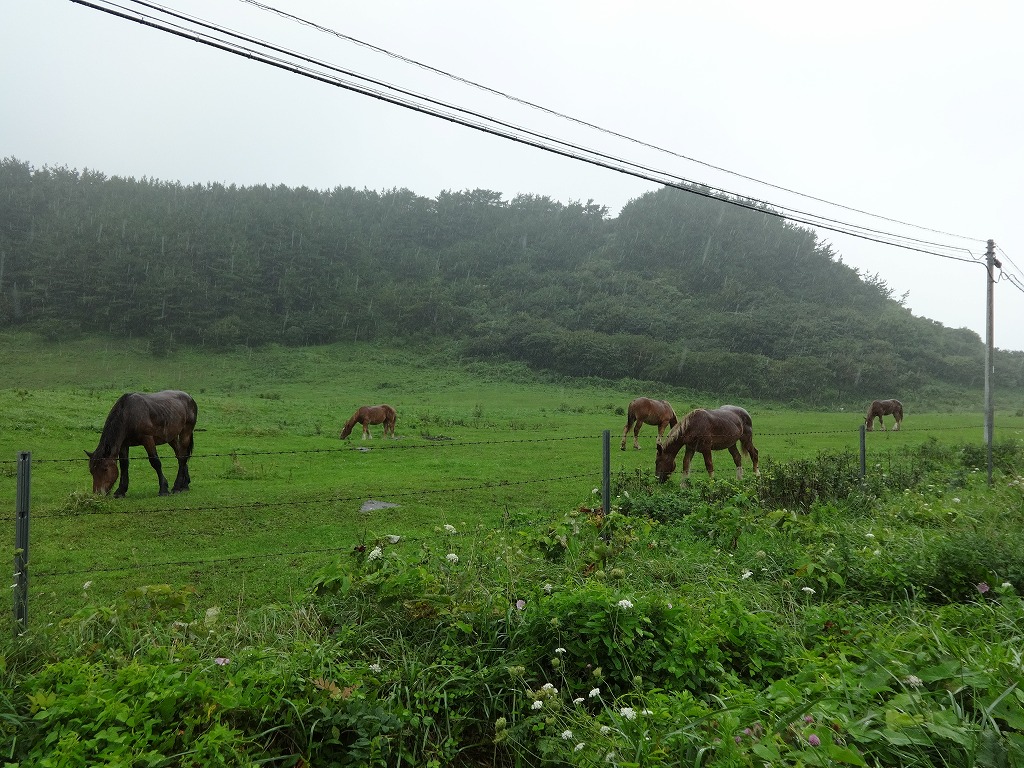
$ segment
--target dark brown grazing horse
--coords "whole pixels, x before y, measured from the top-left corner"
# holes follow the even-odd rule
[[[190,480],[187,464],[193,449],[193,433],[197,418],[197,405],[191,396],[181,391],[167,390],[155,393],[126,393],[117,400],[108,415],[102,430],[98,446],[93,452],[86,451],[93,480],[93,493],[109,493],[118,477],[120,464],[120,482],[114,495],[121,498],[127,493],[129,481],[128,447],[142,445],[159,480],[159,496],[189,490]],[[170,491],[155,447],[161,444],[171,445],[178,462],[178,470],[173,487]]]
[[[629,404],[627,414],[627,423],[624,429],[620,449],[625,451],[628,432],[633,428],[634,440],[634,448],[639,450],[638,435],[643,424],[656,425],[658,429],[657,445],[661,445],[663,432],[668,428],[675,427],[678,422],[676,415],[671,405],[666,400],[657,400],[644,397],[638,397]]]
[[[358,423],[362,425],[362,439],[373,438],[369,430],[369,425],[384,424],[384,436],[394,437],[396,417],[396,411],[392,406],[384,404],[372,406],[363,406],[357,409],[345,424],[339,435],[340,439],[346,439],[352,432],[354,425]]]
[[[887,400],[874,400],[869,407],[865,419],[867,424],[866,431],[873,431],[873,423],[876,416],[882,430],[885,431],[884,423],[882,419],[883,415],[892,415],[895,421],[895,425],[892,431],[899,431],[903,417],[903,407],[901,401],[894,399]]]
[[[748,412],[738,406],[724,405],[716,409],[696,409],[687,414],[679,424],[671,430],[664,444],[657,447],[655,474],[660,482],[665,482],[675,468],[676,456],[681,447],[685,448],[681,486],[689,476],[690,461],[696,451],[703,455],[709,477],[713,477],[712,450],[728,449],[734,459],[738,479],[742,479],[743,472],[740,453],[735,444],[739,442],[743,450],[752,459],[754,474],[759,474],[758,461],[758,452],[752,442],[752,421]]]

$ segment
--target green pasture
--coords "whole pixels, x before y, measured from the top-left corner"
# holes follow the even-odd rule
[[[0,354],[5,360],[5,386],[0,392],[0,496],[13,518],[18,451],[32,453],[31,517],[31,615],[38,620],[61,615],[78,603],[85,581],[100,599],[146,583],[190,584],[211,601],[246,603],[285,599],[308,586],[310,573],[344,552],[391,534],[427,540],[444,524],[483,530],[536,526],[565,511],[599,504],[603,429],[611,431],[613,487],[628,478],[652,478],[656,429],[645,425],[640,436],[642,450],[619,451],[626,403],[639,394],[669,398],[679,412],[720,403],[695,393],[655,391],[641,383],[562,382],[545,380],[518,366],[465,365],[445,359],[443,350],[391,349],[355,344],[299,349],[274,348],[225,354],[180,353],[156,359],[143,347],[92,339],[69,344],[44,344],[27,335],[0,336]],[[140,447],[132,450],[130,494],[123,499],[93,497],[83,450],[95,448],[108,409],[122,392],[183,388],[197,399],[199,411],[190,493],[159,498],[155,476]],[[828,452],[858,452],[860,411],[798,412],[768,403],[741,403],[752,412],[762,467]],[[982,442],[982,412],[919,413],[909,401],[903,431],[867,434],[868,461],[874,471],[899,450],[933,440],[943,443]],[[360,440],[358,430],[346,443],[337,439],[341,425],[357,405],[387,401],[398,409],[397,439]],[[996,421],[999,438],[1024,435],[1024,417],[1000,413]],[[728,453],[716,454],[716,471],[731,479],[735,473]],[[161,447],[165,474],[172,481],[177,466],[167,446]],[[361,512],[368,499],[399,505]],[[692,466],[697,482],[705,475],[699,455]]]
[[[986,486],[980,405],[956,410],[905,400],[904,429],[867,434],[868,478],[856,479],[861,405],[809,411],[763,402],[741,402],[752,414],[763,474],[737,482],[728,453],[716,453],[716,478],[709,482],[699,457],[687,488],[653,482],[655,429],[643,427],[640,451],[619,449],[627,402],[640,393],[668,398],[679,413],[720,399],[636,382],[566,381],[532,374],[521,366],[465,364],[442,349],[356,345],[152,357],[146,348],[87,339],[68,346],[0,334],[0,488],[13,538],[17,453],[32,453],[29,622],[0,645],[0,762],[11,765],[453,765],[790,766],[1011,766],[1024,764],[1024,671],[1018,647],[1024,628],[1024,551],[1021,547],[1023,415],[997,405],[995,486]],[[134,448],[128,497],[93,497],[84,452],[95,447],[108,409],[122,392],[175,387],[191,392],[200,406],[190,493],[162,497],[142,450]],[[358,405],[388,401],[398,409],[397,439],[338,440],[341,424]],[[603,430],[610,430],[613,514],[598,515]],[[172,478],[177,466],[163,446],[164,473]],[[397,505],[362,511],[369,500]]]

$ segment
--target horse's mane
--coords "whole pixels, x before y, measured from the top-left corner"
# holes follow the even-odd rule
[[[108,414],[101,432],[99,443],[94,453],[95,460],[117,456],[126,439],[130,421],[130,410],[129,403],[131,399],[131,394],[123,394],[115,403]]]

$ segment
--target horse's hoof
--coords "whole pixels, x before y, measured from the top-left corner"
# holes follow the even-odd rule
[[[113,494],[114,498],[122,498],[126,495],[126,491],[117,491]]]

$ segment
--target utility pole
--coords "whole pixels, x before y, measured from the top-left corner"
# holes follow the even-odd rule
[[[993,458],[992,454],[994,423],[994,411],[992,393],[992,381],[994,370],[994,268],[1003,266],[995,257],[995,242],[990,238],[987,242],[986,260],[987,306],[986,329],[985,372],[984,380],[985,412],[984,426],[987,457],[987,476],[989,488],[993,483]]]

